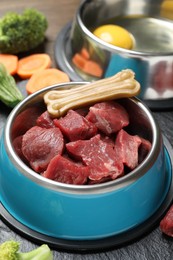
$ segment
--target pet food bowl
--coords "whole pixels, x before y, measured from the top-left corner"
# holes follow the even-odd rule
[[[30,114],[28,119],[18,120],[20,113],[29,108],[39,107],[42,111],[47,109],[43,101],[43,96],[47,91],[61,87],[72,87],[81,84],[86,84],[86,82],[73,82],[48,87],[33,94],[27,97],[12,110],[8,118],[2,134],[0,145],[0,191],[1,205],[8,215],[16,221],[32,234],[40,236],[43,241],[43,236],[54,239],[51,241],[68,241],[68,246],[76,244],[77,249],[84,246],[88,241],[92,242],[104,239],[108,242],[110,237],[122,236],[128,232],[132,235],[134,229],[147,222],[159,209],[165,200],[170,189],[172,169],[169,153],[164,144],[162,134],[149,109],[137,98],[130,98],[120,99],[119,102],[127,109],[130,119],[130,132],[137,134],[150,141],[152,145],[150,152],[141,164],[135,169],[121,178],[103,183],[90,185],[75,185],[60,183],[46,178],[35,172],[20,159],[17,155],[12,144],[13,139],[17,129],[18,136],[25,131],[29,127],[31,119],[34,117],[34,112]]]
[[[172,108],[173,88],[173,44],[173,8],[170,1],[165,0],[161,1],[153,0],[126,0],[118,1],[105,0],[93,1],[87,0],[81,2],[73,21],[71,28],[61,32],[57,40],[57,45],[55,51],[57,62],[63,70],[71,74],[71,78],[76,81],[77,78],[88,81],[95,80],[111,76],[115,74],[120,70],[130,68],[135,72],[136,78],[141,84],[141,91],[139,98],[145,101],[148,106],[153,109],[159,109]],[[133,35],[134,41],[133,48],[129,50],[114,46],[105,42],[94,35],[92,30],[104,24],[115,24],[127,29]],[[83,49],[86,52],[90,60],[96,62],[102,71],[101,76],[95,76],[94,66],[91,74],[85,71],[80,62],[80,66],[76,66],[72,58],[77,54],[81,54]],[[62,47],[62,54],[59,54],[59,47]],[[121,38],[121,35],[116,36]]]

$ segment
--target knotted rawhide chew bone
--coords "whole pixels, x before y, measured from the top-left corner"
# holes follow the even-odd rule
[[[111,77],[102,79],[88,84],[74,86],[70,88],[69,87],[65,87],[47,92],[44,96],[44,102],[46,103],[49,114],[53,117],[59,117],[63,115],[70,109],[74,109],[92,104],[103,101],[116,99],[120,98],[131,97],[138,95],[140,91],[140,83],[135,80],[135,75],[133,71],[129,69],[125,69],[127,70],[123,70]]]

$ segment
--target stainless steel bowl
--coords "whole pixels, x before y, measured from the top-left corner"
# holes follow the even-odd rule
[[[172,105],[173,91],[173,17],[173,6],[171,10],[170,1],[146,0],[101,0],[93,1],[87,0],[82,2],[78,9],[71,28],[70,37],[70,44],[72,51],[71,60],[76,53],[80,53],[84,47],[89,54],[90,59],[96,61],[98,65],[102,68],[103,72],[101,77],[107,77],[113,75],[123,69],[130,68],[135,71],[137,80],[141,83],[142,90],[139,97],[148,102],[151,107],[168,107]],[[131,50],[120,48],[104,42],[97,37],[92,32],[93,28],[103,24],[111,24],[119,25],[127,29],[133,36],[135,40],[134,48]],[[71,61],[71,64],[78,75],[85,80],[97,80],[98,78],[86,73],[81,69],[77,68]]]
[[[140,100],[133,98],[119,100],[128,111],[130,119],[130,132],[138,135],[149,140],[152,144],[150,152],[141,164],[135,169],[128,174],[118,179],[101,184],[89,185],[71,185],[53,181],[46,178],[33,171],[29,166],[19,158],[13,146],[13,140],[18,136],[24,134],[37,114],[33,112],[28,114],[28,109],[32,109],[35,107],[45,110],[46,108],[43,101],[43,96],[47,91],[61,87],[74,87],[77,85],[87,83],[77,83],[73,82],[49,87],[41,90],[29,96],[17,105],[10,114],[7,120],[0,142],[0,201],[3,206],[10,215],[26,228],[44,235],[60,239],[68,239],[72,241],[77,240],[96,240],[102,238],[108,239],[108,237],[120,235],[124,236],[124,232],[130,232],[141,225],[157,212],[165,200],[170,187],[172,168],[171,170],[170,158],[166,148],[165,148],[160,130],[152,115],[148,109]]]

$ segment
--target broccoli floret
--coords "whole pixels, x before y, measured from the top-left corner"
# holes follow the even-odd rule
[[[53,255],[48,245],[44,244],[37,248],[31,251],[24,253],[20,252],[19,249],[20,244],[17,242],[13,240],[9,241],[7,241],[0,245],[0,260],[40,260],[53,260]]]
[[[2,259],[8,260],[6,259],[11,260],[15,260],[19,259],[17,255],[17,253],[19,249],[19,243],[18,243],[14,241],[7,241],[0,245],[0,260],[4,260]]]
[[[10,12],[0,19],[0,51],[3,53],[10,53],[15,54],[23,52],[28,51],[36,47],[44,41],[45,37],[45,32],[48,26],[48,22],[44,14],[34,9],[26,9],[22,14],[18,14],[14,12]]]

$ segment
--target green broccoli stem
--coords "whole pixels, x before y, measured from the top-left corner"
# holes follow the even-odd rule
[[[44,244],[37,248],[31,251],[27,252],[20,252],[19,249],[20,244],[17,241],[11,240],[5,242],[0,245],[0,260],[53,260],[53,255],[48,245]]]
[[[18,254],[19,260],[53,260],[53,257],[52,252],[51,252],[49,247],[45,244],[44,244],[39,247],[31,251],[24,253],[19,252]]]

